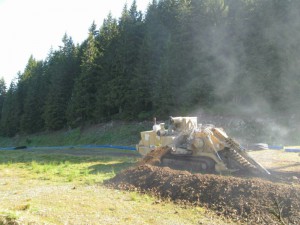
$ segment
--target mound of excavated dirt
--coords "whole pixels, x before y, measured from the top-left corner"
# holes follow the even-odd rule
[[[167,198],[177,202],[189,203],[207,207],[214,210],[219,214],[249,224],[300,224],[300,188],[282,184],[274,183],[258,179],[245,179],[234,177],[228,177],[213,175],[192,174],[185,171],[180,171],[148,165],[140,165],[140,166],[128,169],[120,173],[113,178],[105,182],[107,186],[119,189],[128,190],[137,190],[154,194],[162,198]]]
[[[151,151],[145,157],[140,160],[139,165],[149,164],[150,165],[159,165],[161,162],[161,158],[171,150],[169,147],[165,146],[166,147],[161,147]]]

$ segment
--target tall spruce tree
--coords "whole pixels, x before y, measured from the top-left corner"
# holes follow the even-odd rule
[[[12,81],[8,90],[7,91],[6,96],[3,103],[1,121],[1,135],[5,136],[12,137],[18,133],[19,129],[19,125],[20,119],[18,114],[19,112],[18,106],[17,91],[17,87],[13,81]]]
[[[74,81],[80,72],[79,64],[78,59],[78,51],[73,42],[71,37],[69,37],[65,34],[62,40],[63,44],[59,51],[52,52],[49,58],[47,64],[46,76],[47,76],[50,82],[50,86],[46,102],[44,113],[44,117],[45,121],[46,129],[55,130],[63,128],[67,125],[67,117],[66,115],[67,107],[71,97]]]
[[[2,114],[2,110],[4,102],[6,95],[7,90],[6,89],[6,84],[3,76],[2,78],[1,76],[0,81],[0,120],[1,122]]]
[[[26,86],[26,91],[24,100],[24,109],[23,113],[21,117],[20,130],[26,133],[32,133],[37,132],[43,130],[44,126],[43,113],[46,95],[47,93],[47,84],[44,79],[44,66],[42,61],[37,61],[31,57],[28,63],[22,76],[22,80],[19,81],[19,84]]]
[[[101,56],[97,61],[101,67],[97,81],[97,90],[95,108],[95,117],[96,121],[104,121],[110,119],[112,114],[114,114],[114,107],[108,99],[107,94],[111,91],[111,87],[109,82],[114,76],[116,72],[117,68],[116,64],[118,40],[119,36],[119,32],[117,20],[113,18],[111,14],[109,14],[101,26],[99,34],[96,39],[97,39],[98,45],[101,50]]]
[[[118,40],[116,48],[115,57],[115,67],[111,79],[108,83],[110,87],[106,96],[107,101],[110,102],[111,113],[123,117],[131,117],[130,113],[132,109],[131,98],[131,91],[134,89],[130,85],[138,61],[138,57],[139,49],[142,43],[143,35],[142,24],[142,13],[137,11],[136,3],[134,0],[129,10],[128,11],[127,5],[124,6],[121,17],[120,17],[118,26],[119,32]]]
[[[97,87],[97,82],[99,71],[101,70],[101,66],[97,63],[99,59],[100,55],[99,46],[98,48],[96,38],[98,34],[94,21],[89,30],[89,36],[87,40],[87,44],[84,50],[81,65],[81,72],[79,76],[75,81],[74,88],[72,95],[71,100],[68,106],[68,122],[71,126],[75,126],[79,123],[87,121],[93,121],[95,108]]]

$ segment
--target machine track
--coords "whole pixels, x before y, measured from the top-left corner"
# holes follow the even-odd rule
[[[207,157],[199,157],[184,155],[174,155],[170,153],[169,153],[165,155],[164,155],[161,160],[161,164],[162,166],[166,166],[175,169],[186,170],[191,172],[195,172],[214,173],[215,171],[215,162],[211,159]]]
[[[235,150],[230,148],[226,148],[220,152],[220,155],[222,159],[228,168],[232,170],[240,170],[253,172],[253,170],[256,170],[256,167],[253,165],[240,154]]]
[[[244,149],[242,149],[240,145],[236,143],[233,139],[230,138],[226,139],[226,143],[231,147],[229,148],[225,148],[223,151],[223,157],[225,152],[225,158],[227,159],[227,163],[225,162],[228,166],[232,163],[228,163],[228,159],[229,160],[233,160],[238,167],[242,170],[246,170],[257,175],[269,175],[270,173],[261,165],[250,157]]]

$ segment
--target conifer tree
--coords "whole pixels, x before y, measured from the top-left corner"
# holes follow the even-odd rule
[[[2,78],[1,76],[0,81],[0,122],[1,120],[2,114],[2,110],[4,102],[6,95],[7,90],[6,89],[6,84],[3,76]]]
[[[44,67],[42,61],[37,61],[32,58],[30,58],[23,75],[22,76],[22,81],[19,81],[19,85],[22,82],[26,87],[26,91],[24,100],[24,109],[23,113],[21,117],[20,128],[21,131],[27,133],[32,133],[37,132],[43,130],[44,126],[43,113],[46,95],[47,93],[47,84],[44,79]]]
[[[79,76],[75,81],[74,88],[72,95],[71,100],[68,107],[68,123],[72,126],[85,121],[89,121],[94,120],[95,102],[96,102],[97,82],[99,72],[101,68],[97,63],[97,61],[100,56],[100,52],[98,48],[96,38],[98,34],[94,21],[89,30],[89,36],[87,40],[87,45],[84,50],[81,65],[81,72]]]
[[[71,96],[75,78],[77,77],[80,71],[78,60],[78,50],[74,45],[71,37],[69,37],[65,34],[63,38],[63,45],[60,50],[53,53],[49,57],[47,64],[46,75],[50,81],[50,85],[43,116],[45,121],[46,128],[52,130],[57,130],[62,128],[67,125],[67,115],[66,117],[67,106],[70,101]]]
[[[19,130],[19,122],[18,107],[17,92],[16,94],[17,89],[15,83],[12,81],[8,90],[6,94],[6,96],[3,103],[1,119],[1,134],[4,136],[13,137]]]
[[[112,108],[114,108],[109,100],[108,101],[107,95],[111,89],[109,82],[114,76],[116,72],[116,62],[117,54],[116,56],[119,33],[117,20],[112,17],[111,12],[104,21],[100,29],[99,35],[96,37],[98,45],[101,50],[101,56],[97,61],[98,64],[101,65],[101,70],[99,70],[99,75],[97,81],[97,88],[95,108],[95,117],[96,121],[101,121],[109,119],[113,113]]]
[[[133,89],[130,85],[138,60],[138,55],[140,47],[142,43],[143,36],[142,21],[142,13],[137,11],[136,3],[134,0],[129,10],[128,11],[127,5],[124,6],[121,17],[120,17],[118,26],[119,32],[115,55],[114,70],[111,79],[107,84],[111,87],[106,95],[107,102],[110,102],[111,113],[119,116],[132,117],[127,114],[130,114],[132,106],[131,101],[131,93]]]

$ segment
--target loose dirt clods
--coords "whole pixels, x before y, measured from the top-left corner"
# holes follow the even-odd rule
[[[214,210],[219,214],[243,223],[252,224],[300,224],[300,187],[291,185],[271,182],[256,178],[248,178],[228,177],[208,174],[204,175],[200,174],[192,174],[186,171],[181,171],[173,170],[167,167],[158,167],[150,165],[141,165],[124,170],[113,178],[105,182],[106,186],[124,190],[137,190],[144,192],[151,193],[161,198],[168,199],[178,202],[203,206]]]
[[[169,147],[165,146],[166,147],[161,147],[154,150],[153,150],[149,153],[143,158],[140,160],[139,165],[149,164],[150,165],[159,165],[161,162],[161,158],[171,150]]]

